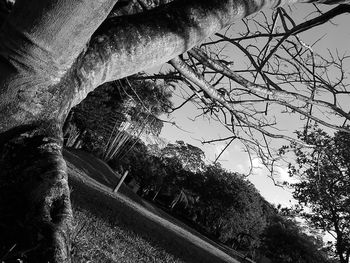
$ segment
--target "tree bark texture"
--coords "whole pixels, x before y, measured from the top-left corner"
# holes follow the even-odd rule
[[[22,259],[26,262],[70,262],[70,238],[72,215],[66,169],[66,165],[61,153],[62,143],[61,125],[69,110],[68,95],[75,86],[71,84],[69,75],[79,55],[84,49],[91,35],[108,15],[116,1],[77,1],[65,0],[53,1],[39,0],[27,1],[17,0],[12,12],[7,18],[1,28],[0,35],[0,115],[1,185],[1,215],[0,219],[1,233],[0,253],[14,247],[4,260]]]
[[[118,0],[17,0],[11,13],[5,17],[0,30],[0,197],[0,250],[15,245],[16,257],[25,259],[29,262],[70,262],[69,241],[72,217],[67,180],[66,166],[61,154],[62,142],[61,126],[70,109],[84,99],[88,93],[105,82],[119,79],[165,62],[185,52],[219,30],[248,15],[258,11],[265,6],[274,6],[293,1],[269,0],[177,0],[151,10],[132,15],[114,16],[109,14]],[[328,4],[349,3],[349,0],[322,0],[313,2],[322,2]]]
[[[12,252],[4,260],[14,260],[18,258],[26,260],[25,262],[70,262],[70,234],[72,222],[72,214],[70,202],[66,165],[61,153],[62,143],[61,126],[56,122],[50,122],[35,126],[29,126],[17,131],[11,131],[11,135],[7,134],[6,141],[2,140],[0,146],[0,169],[0,246],[5,250],[15,246]]]

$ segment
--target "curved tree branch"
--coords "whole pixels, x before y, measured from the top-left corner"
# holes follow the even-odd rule
[[[290,1],[257,1],[253,0],[245,1],[237,0],[213,1],[204,1],[192,0],[184,1],[178,0],[154,9],[131,16],[126,16],[111,18],[104,22],[91,39],[87,51],[83,54],[80,62],[75,71],[76,77],[81,84],[76,88],[78,100],[74,101],[73,105],[77,103],[91,91],[102,83],[122,78],[166,62],[190,49],[211,35],[234,22],[260,10],[264,7],[282,5]],[[348,0],[323,0],[311,2],[330,4],[347,3]]]

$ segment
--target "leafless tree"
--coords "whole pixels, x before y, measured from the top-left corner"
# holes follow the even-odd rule
[[[180,83],[188,89],[188,95],[180,106],[191,101],[196,104],[202,115],[208,115],[218,120],[232,135],[222,138],[214,138],[203,143],[221,142],[226,141],[226,146],[223,151],[236,140],[240,140],[250,153],[261,158],[264,165],[274,174],[274,166],[279,158],[277,152],[271,146],[271,140],[280,139],[279,146],[287,141],[298,142],[307,146],[293,135],[294,130],[289,130],[283,127],[279,120],[284,117],[289,119],[293,115],[298,115],[306,133],[311,123],[317,123],[327,128],[349,132],[346,124],[350,117],[348,102],[350,93],[349,80],[349,73],[345,70],[350,64],[349,56],[345,54],[340,54],[335,50],[330,50],[326,53],[318,54],[313,47],[314,43],[309,44],[304,42],[300,34],[331,21],[333,17],[350,12],[349,5],[340,5],[323,12],[316,8],[310,19],[298,25],[283,7],[279,7],[269,17],[263,13],[242,21],[245,26],[243,32],[236,32],[232,29],[215,35],[212,39],[190,50],[187,55],[171,59],[170,64],[176,69],[177,75],[172,72],[162,76]],[[237,64],[237,58],[246,60]],[[227,56],[228,51],[235,55]]]

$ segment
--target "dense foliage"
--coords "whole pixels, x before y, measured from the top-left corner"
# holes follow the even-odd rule
[[[138,181],[140,185],[139,194],[159,205],[168,212],[179,218],[202,233],[256,260],[268,257],[273,263],[296,262],[326,262],[326,255],[322,248],[322,243],[319,239],[305,234],[295,221],[287,218],[278,212],[273,206],[263,199],[254,186],[241,175],[225,170],[218,164],[212,165],[204,164],[204,170],[190,171],[188,163],[181,160],[181,152],[185,149],[187,154],[191,156],[191,148],[195,157],[199,154],[198,148],[179,142],[171,144],[164,148],[164,152],[169,154],[161,155],[162,150],[154,146],[148,147],[139,140],[131,152],[121,160],[113,160],[109,163],[115,170],[128,169],[132,178]],[[194,164],[204,162],[204,160],[194,160]]]
[[[190,144],[185,143],[182,141],[177,141],[174,143],[169,143],[163,148],[159,148],[158,145],[149,145],[149,149],[152,155],[158,156],[164,158],[171,158],[179,160],[181,162],[183,169],[193,172],[204,171],[205,169],[205,161],[204,163],[205,155],[203,150]]]
[[[328,262],[326,251],[323,248],[322,239],[305,234],[295,221],[289,218],[284,218],[280,216],[274,216],[271,222],[262,235],[262,245],[260,249],[265,256],[273,262],[284,263],[296,263],[294,262],[303,263],[324,263]]]
[[[334,237],[333,251],[341,263],[348,263],[350,254],[350,198],[349,194],[350,190],[350,134],[343,132],[337,132],[333,137],[315,126],[310,133],[299,133],[299,137],[307,143],[314,146],[312,149],[306,149],[296,145],[291,145],[296,155],[296,166],[290,166],[291,175],[300,177],[301,181],[295,185],[294,198],[299,201],[299,215],[306,219],[312,226],[323,231],[327,232]]]
[[[64,131],[65,133],[66,145],[75,147],[83,145],[87,150],[101,153],[111,136],[115,136],[115,131],[132,133],[137,136],[142,133],[155,135],[159,134],[163,125],[162,121],[158,119],[159,115],[168,112],[171,106],[170,98],[171,94],[164,81],[157,82],[147,80],[129,79],[123,79],[118,81],[107,83],[89,94],[85,100],[72,109],[65,125]],[[73,138],[72,142],[67,142]]]

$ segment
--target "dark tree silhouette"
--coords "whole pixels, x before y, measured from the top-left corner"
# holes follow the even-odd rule
[[[286,218],[276,215],[271,221],[270,225],[265,229],[262,238],[262,245],[260,248],[261,252],[274,263],[300,262],[301,263],[324,263],[329,262],[326,251],[323,250],[323,243],[321,239],[310,236],[304,233],[297,223],[291,219]]]

